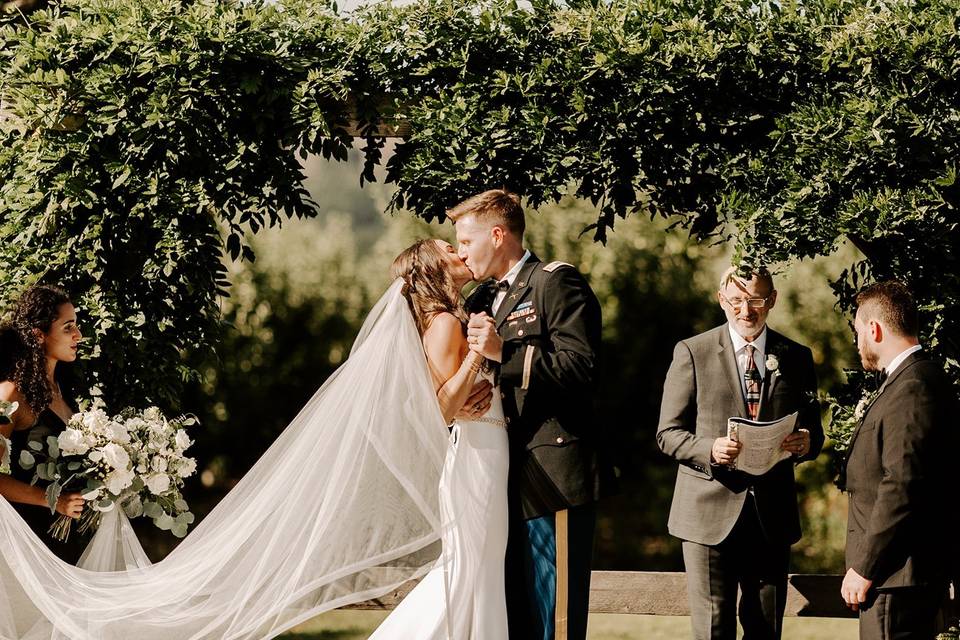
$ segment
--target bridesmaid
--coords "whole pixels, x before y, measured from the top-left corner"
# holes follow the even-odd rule
[[[58,436],[75,411],[61,389],[59,382],[62,372],[57,370],[59,362],[73,362],[77,357],[77,345],[82,338],[73,304],[61,288],[40,284],[27,290],[15,304],[11,317],[0,329],[0,400],[19,403],[19,407],[12,417],[12,423],[0,425],[0,433],[11,441],[10,463],[11,475],[0,475],[0,495],[10,501],[27,523],[53,552],[66,562],[76,564],[88,540],[74,531],[66,543],[58,542],[47,532],[56,517],[50,513],[43,487],[30,484],[34,472],[22,470],[18,461],[20,453],[33,440],[45,442],[48,436]],[[77,519],[81,513],[84,501],[80,494],[63,492],[56,507],[58,513]]]

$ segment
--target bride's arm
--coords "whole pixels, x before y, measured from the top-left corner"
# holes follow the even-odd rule
[[[423,335],[423,342],[427,358],[433,377],[439,405],[445,421],[449,423],[461,408],[470,395],[477,372],[483,363],[483,357],[469,350],[460,320],[448,313],[441,313],[435,317]]]
[[[10,502],[14,502],[44,507],[48,506],[45,491],[36,485],[31,485],[5,474],[0,474],[0,494]],[[79,517],[84,501],[78,492],[63,492],[60,497],[57,504],[57,512],[73,517]],[[25,413],[18,412],[14,414],[12,423],[0,425],[0,435],[7,439],[6,442],[0,440],[0,448],[5,447],[12,436],[13,429],[21,422],[26,420]],[[25,404],[24,398],[18,395],[12,384],[8,382],[0,383],[0,400],[20,402],[22,411]],[[18,463],[14,457],[17,452],[11,451],[10,467]]]

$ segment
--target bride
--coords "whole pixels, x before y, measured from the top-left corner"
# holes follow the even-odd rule
[[[400,255],[391,269],[396,280],[368,314],[347,361],[331,376],[244,478],[166,559],[151,566],[120,509],[107,513],[79,568],[57,559],[8,503],[0,499],[0,639],[160,640],[270,638],[326,610],[387,594],[412,578],[427,576],[375,633],[376,639],[446,639],[507,638],[502,565],[507,533],[506,506],[507,442],[498,395],[489,400],[489,383],[475,388],[475,380],[486,376],[481,358],[466,348],[459,290],[472,276],[448,242],[422,239]]]

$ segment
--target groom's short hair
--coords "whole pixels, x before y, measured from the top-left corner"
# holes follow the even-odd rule
[[[870,285],[860,291],[856,297],[856,306],[864,318],[877,320],[894,333],[903,337],[916,337],[919,332],[919,323],[917,306],[914,298],[910,291],[903,283],[893,280],[889,280]]]
[[[522,237],[525,229],[525,218],[519,196],[505,189],[492,189],[473,196],[460,203],[446,212],[447,217],[455,222],[461,218],[472,214],[480,224],[498,225],[502,226],[518,237]]]

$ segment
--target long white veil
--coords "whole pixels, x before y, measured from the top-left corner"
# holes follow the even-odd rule
[[[386,593],[408,579],[425,574],[440,556],[438,487],[447,437],[416,327],[397,280],[369,313],[348,360],[331,376],[265,454],[214,510],[162,561],[150,566],[129,524],[119,515],[105,522],[80,562],[85,568],[72,567],[54,557],[5,500],[0,500],[0,636],[4,639],[61,638],[109,640],[158,640],[270,638],[320,612]]]

